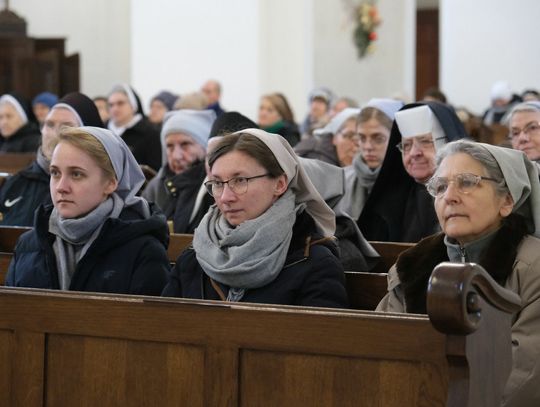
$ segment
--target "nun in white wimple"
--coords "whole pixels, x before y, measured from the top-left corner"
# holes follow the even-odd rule
[[[208,157],[210,169],[209,180],[204,184],[217,202],[209,210],[194,233],[193,247],[180,255],[163,295],[219,300],[329,307],[347,307],[347,301],[343,269],[338,258],[333,237],[335,229],[335,216],[311,182],[297,156],[285,139],[258,129],[248,129],[226,136],[217,144]]]
[[[495,146],[462,140],[450,143],[437,154],[437,171],[426,187],[435,199],[434,205],[441,226],[442,232],[424,239],[414,247],[403,253],[389,272],[389,293],[379,305],[378,309],[393,312],[425,313],[427,284],[431,272],[436,265],[443,261],[479,263],[502,286],[516,293],[521,299],[522,308],[514,317],[512,323],[512,337],[513,367],[504,392],[502,406],[540,406],[540,304],[540,186],[536,167],[522,152]]]
[[[81,127],[62,130],[53,152],[50,167],[50,189],[53,206],[40,206],[36,212],[33,230],[23,235],[15,248],[16,254],[10,266],[7,277],[7,285],[13,286],[85,291],[159,295],[165,283],[169,264],[167,254],[168,230],[164,216],[136,194],[144,182],[144,177],[138,164],[123,140],[106,129],[94,127]]]
[[[385,157],[378,176],[361,213],[358,224],[365,237],[369,240],[382,241],[415,242],[437,231],[439,227],[433,207],[433,200],[425,190],[424,184],[435,172],[435,155],[437,150],[447,142],[466,137],[465,129],[451,107],[435,102],[406,104],[395,116]]]

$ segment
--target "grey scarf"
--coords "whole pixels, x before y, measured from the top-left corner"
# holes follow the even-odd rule
[[[114,193],[111,196],[99,205],[92,211],[83,217],[79,218],[67,219],[62,218],[54,207],[49,220],[49,232],[56,236],[53,248],[55,254],[58,273],[59,284],[61,290],[68,290],[71,282],[72,277],[76,269],[77,264],[97,237],[106,219],[118,217],[124,206],[122,199]]]
[[[346,196],[350,203],[350,214],[352,218],[356,220],[359,218],[368,196],[371,191],[380,171],[380,166],[374,170],[370,169],[363,160],[360,154],[357,154],[353,161],[352,166],[354,170],[353,183],[347,183],[347,187]]]
[[[229,225],[215,205],[211,207],[194,233],[193,246],[195,250],[197,260],[206,274],[211,278],[230,287],[227,301],[240,301],[246,289],[261,287],[273,281],[283,268],[292,237],[292,228],[298,212],[304,209],[305,204],[295,205],[295,194],[289,190],[264,213],[255,219],[248,220],[235,227]]]
[[[49,174],[50,160],[48,160],[45,156],[42,151],[42,150],[41,146],[38,150],[36,157],[36,160],[40,168],[48,174]]]

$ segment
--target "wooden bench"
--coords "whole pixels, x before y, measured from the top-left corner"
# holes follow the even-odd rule
[[[510,317],[520,299],[495,284],[485,273],[469,265],[443,266],[428,295],[428,316],[386,314],[370,312],[173,299],[6,288],[0,290],[0,342],[0,406],[69,406],[73,405],[128,406],[150,405],[167,406],[297,406],[433,406],[478,407],[498,405],[511,364]],[[437,289],[442,282],[444,295]],[[447,287],[454,288],[448,296]]]
[[[0,153],[0,173],[14,174],[25,168],[36,159],[36,153]]]
[[[412,244],[405,243],[371,242],[373,246],[381,255],[381,261],[375,269],[383,271],[378,273],[354,272],[346,272],[346,285],[350,302],[350,306],[354,309],[367,310],[374,310],[378,303],[387,292],[387,277],[386,272],[395,261],[400,252],[412,246]],[[30,229],[26,227],[5,227],[0,227],[0,284],[4,284],[5,278],[16,242],[21,234]],[[169,260],[174,263],[180,253],[192,244],[192,235],[188,234],[171,234],[168,249]]]

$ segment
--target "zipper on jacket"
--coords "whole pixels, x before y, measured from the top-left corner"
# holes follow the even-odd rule
[[[464,263],[466,262],[466,251],[464,247],[460,246],[461,262]]]

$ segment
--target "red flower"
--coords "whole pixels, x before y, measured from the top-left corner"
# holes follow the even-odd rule
[[[370,41],[375,41],[377,38],[377,33],[373,31],[369,33],[368,37]]]

